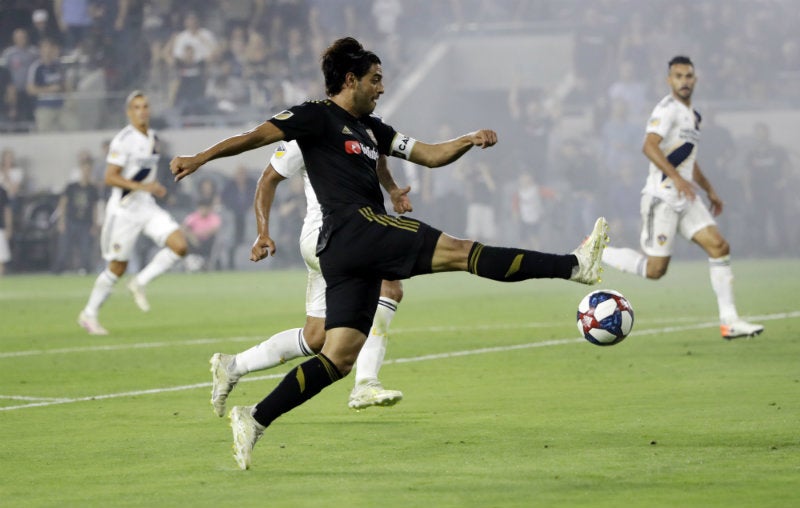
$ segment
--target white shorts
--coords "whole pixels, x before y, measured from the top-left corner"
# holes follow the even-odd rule
[[[647,256],[662,257],[668,257],[672,255],[675,238],[678,233],[689,241],[698,232],[706,227],[717,225],[702,199],[698,198],[688,204],[684,210],[677,211],[659,198],[644,193],[641,200],[642,229],[640,240],[642,250]]]
[[[101,234],[101,247],[103,258],[107,261],[128,261],[139,235],[144,234],[155,242],[159,247],[163,247],[169,235],[180,228],[171,215],[160,207],[154,202],[132,202],[125,206],[120,206],[113,210],[107,210]]]
[[[310,317],[321,318],[326,318],[326,301],[325,297],[326,287],[326,283],[321,272],[319,260],[316,254],[316,248],[319,229],[318,228],[308,232],[304,229],[300,239],[300,251],[308,271],[306,299],[306,315]]]
[[[0,264],[5,263],[11,260],[11,254],[8,242],[6,236],[5,230],[0,228]]]

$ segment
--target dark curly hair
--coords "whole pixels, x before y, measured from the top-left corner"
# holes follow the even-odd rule
[[[326,49],[321,58],[321,66],[325,81],[326,94],[333,97],[342,90],[346,74],[351,72],[359,79],[365,75],[374,64],[381,64],[381,61],[377,55],[370,51],[365,50],[359,42],[352,37],[345,37],[334,41],[332,45]]]

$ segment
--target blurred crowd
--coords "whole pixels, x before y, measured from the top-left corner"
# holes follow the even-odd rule
[[[451,100],[467,108],[478,101],[496,106],[508,149],[482,157],[464,157],[452,168],[431,172],[392,160],[398,182],[413,185],[416,214],[453,233],[491,242],[566,249],[598,212],[610,217],[619,244],[638,245],[639,195],[648,164],[641,151],[646,119],[656,102],[666,94],[666,63],[677,47],[697,64],[703,119],[699,161],[729,208],[719,220],[738,256],[787,255],[800,243],[797,200],[791,195],[798,181],[794,148],[779,145],[766,123],[757,123],[747,136],[735,136],[717,116],[733,110],[796,109],[800,104],[800,11],[792,0],[652,0],[645,9],[635,0],[214,0],[205,2],[165,0],[5,0],[0,9],[0,133],[121,128],[124,96],[133,88],[146,89],[154,104],[154,128],[249,124],[304,99],[324,95],[317,58],[333,38],[352,33],[382,57],[387,82],[396,84],[435,40],[474,33],[567,32],[574,43],[572,71],[557,89],[525,88],[510,80],[499,93],[462,92]],[[105,163],[104,144],[97,153],[84,149],[64,157],[75,161],[70,182],[60,195],[22,200],[37,193],[11,146],[0,146],[0,229],[17,236],[14,252],[27,252],[23,260],[58,272],[69,270],[95,271],[99,261],[96,243],[106,190],[102,184]],[[186,269],[239,269],[254,235],[250,206],[260,168],[239,168],[226,174],[214,172],[189,192],[172,184],[165,167],[160,172],[171,192],[165,205],[182,220],[196,254]],[[279,194],[276,235],[284,235],[281,264],[301,263],[294,247],[304,209],[302,186],[289,183]],[[464,129],[455,114],[453,122],[428,127],[430,140],[446,139]],[[61,237],[57,255],[35,254],[45,235]],[[588,126],[577,131],[566,125],[568,119],[588,115]]]

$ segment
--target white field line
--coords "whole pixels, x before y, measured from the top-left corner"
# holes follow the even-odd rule
[[[15,406],[0,407],[0,411],[8,411],[29,408],[98,400],[121,398],[181,391],[211,387],[211,382],[203,382],[194,384],[90,396],[75,398],[41,398],[41,400],[32,397],[28,398],[18,397],[22,400],[37,400],[39,401]],[[484,348],[449,352],[388,360],[384,364],[398,364],[411,363],[423,361],[447,359],[482,354],[504,352],[516,350],[556,346],[582,343],[585,339],[579,338],[562,338],[515,345]],[[639,330],[631,334],[631,337],[669,333],[717,327],[718,321],[685,325]],[[756,316],[752,316],[753,320],[766,321],[788,319],[800,317],[800,310],[794,312]],[[239,381],[239,383],[281,378],[287,374],[282,372],[260,376],[250,376]],[[236,337],[229,339],[207,339],[185,342],[190,344],[214,342],[221,342],[227,340],[238,340],[243,338]],[[173,346],[177,343],[153,343]],[[0,398],[15,398],[12,396],[0,396]],[[158,346],[142,345],[145,347],[160,347]]]
[[[260,336],[245,336],[218,338],[202,338],[179,341],[100,345],[52,349],[31,350],[0,352],[0,359],[30,356],[108,351],[118,351],[134,349],[152,349],[166,347],[175,347],[234,342],[258,343],[269,337],[261,334]],[[398,335],[412,333],[436,333],[466,331],[484,331],[547,328],[561,326],[563,323],[541,322],[517,324],[455,325],[400,328],[392,328],[392,335]],[[647,324],[689,322],[688,329],[684,326],[677,326],[661,328],[651,330],[638,330],[632,335],[645,335],[655,333],[700,329],[716,326],[716,323],[707,322],[696,324],[693,318],[666,318],[659,320],[648,320]],[[800,317],[800,311],[747,317],[755,321],[767,321],[788,319]]]

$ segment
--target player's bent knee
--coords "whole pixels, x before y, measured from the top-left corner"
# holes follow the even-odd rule
[[[470,250],[475,242],[471,240],[458,239],[443,233],[438,240],[435,249],[432,260],[432,272],[457,271],[466,271],[467,267]]]
[[[185,257],[188,252],[188,243],[185,237],[180,230],[176,230],[168,236],[165,243],[167,247],[171,250],[177,255],[181,257]]]
[[[324,318],[319,318],[307,317],[306,323],[303,329],[303,337],[306,343],[314,353],[319,353],[324,345],[325,339]]]
[[[403,296],[403,289],[401,281],[390,281],[384,280],[382,283],[380,295],[382,297],[388,298],[398,303],[402,300]]]

